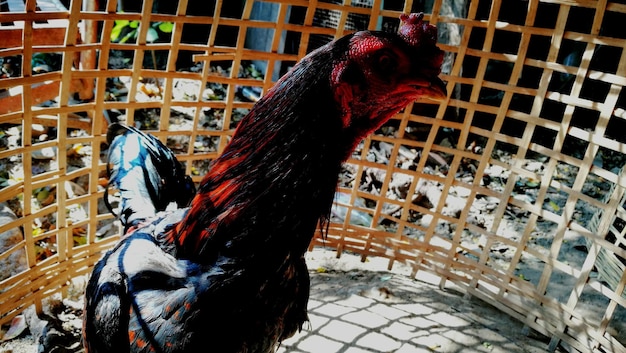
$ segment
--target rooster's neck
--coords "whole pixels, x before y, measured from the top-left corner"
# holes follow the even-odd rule
[[[339,113],[333,104],[322,106],[319,101],[333,102],[329,89],[318,89],[310,100],[295,97],[289,101],[289,82],[281,81],[241,122],[231,141],[219,158],[215,160],[210,170],[203,180],[186,217],[174,230],[174,236],[180,256],[190,258],[200,262],[211,261],[218,255],[254,257],[283,252],[295,255],[305,253],[318,224],[327,222],[341,166],[353,143],[346,143]]]

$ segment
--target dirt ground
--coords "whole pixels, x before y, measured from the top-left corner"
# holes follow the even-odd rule
[[[338,260],[334,251],[316,249],[307,255],[312,284],[309,311],[310,324],[301,332],[283,343],[278,353],[306,353],[417,352],[526,352],[533,353],[546,352],[548,340],[532,333],[528,336],[524,335],[521,323],[486,303],[474,298],[466,298],[461,291],[451,286],[442,290],[434,285],[439,279],[424,273],[418,274],[418,281],[407,276],[410,270],[398,263],[392,271],[386,271],[386,260],[373,258],[362,264],[360,257],[344,253]],[[0,353],[37,353],[39,348],[27,329],[21,337],[0,344]],[[60,350],[58,352],[81,352],[74,344],[74,349]]]

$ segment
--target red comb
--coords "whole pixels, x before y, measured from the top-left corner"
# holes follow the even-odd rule
[[[399,30],[399,34],[409,45],[417,47],[423,45],[435,45],[437,38],[437,28],[424,22],[423,20],[424,14],[422,13],[412,13],[408,15],[404,14],[400,15],[401,24]]]

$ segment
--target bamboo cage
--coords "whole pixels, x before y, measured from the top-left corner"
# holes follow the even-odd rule
[[[442,78],[447,82],[448,98],[441,104],[416,102],[363,142],[348,161],[341,176],[332,222],[324,240],[319,233],[311,244],[363,256],[387,258],[390,270],[396,262],[408,264],[417,278],[422,270],[452,282],[551,339],[547,349],[553,351],[561,341],[580,352],[626,352],[626,303],[624,265],[626,254],[625,176],[622,172],[626,156],[626,30],[626,3],[599,0],[335,1],[274,0],[258,1],[146,1],[129,4],[115,0],[70,0],[50,5],[43,0],[4,0],[0,4],[0,250],[0,323],[6,323],[30,305],[41,308],[43,299],[55,293],[66,294],[71,279],[89,273],[92,266],[119,237],[119,227],[102,203],[106,152],[104,132],[111,121],[122,121],[153,133],[175,151],[194,181],[199,182],[208,164],[223,149],[239,118],[252,106],[256,95],[266,91],[292,64],[322,42],[360,29],[395,30],[400,13],[424,11],[426,20],[439,27],[440,47],[447,53]]]

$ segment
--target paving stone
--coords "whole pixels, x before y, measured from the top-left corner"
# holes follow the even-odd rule
[[[367,331],[367,329],[363,327],[339,320],[335,320],[330,322],[319,330],[319,333],[324,336],[343,342],[350,343],[352,342]]]
[[[394,339],[386,335],[376,332],[370,332],[355,343],[359,346],[363,346],[378,352],[392,352],[400,347],[401,343]]]
[[[380,315],[371,312],[365,311],[357,311],[342,316],[341,319],[350,322],[354,323],[370,328],[376,328],[388,324],[389,320]]]

